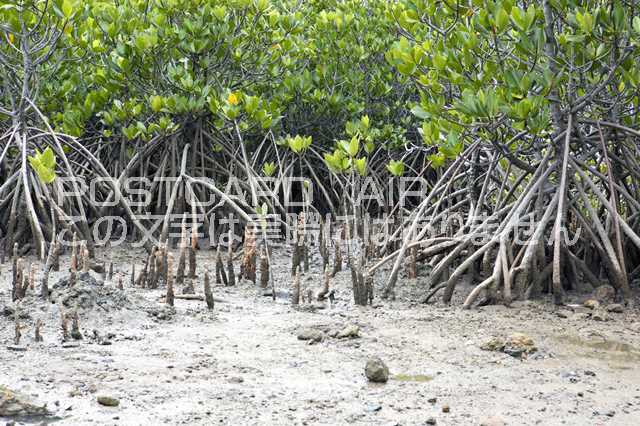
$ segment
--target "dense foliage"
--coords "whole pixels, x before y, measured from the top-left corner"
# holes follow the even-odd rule
[[[383,183],[389,176],[421,176],[428,180],[430,195],[414,205],[387,209],[405,216],[381,253],[391,252],[396,260],[385,294],[391,295],[406,250],[416,250],[417,242],[436,245],[419,254],[433,266],[429,297],[444,288],[447,302],[463,275],[482,282],[467,300],[469,306],[483,290],[489,300],[509,300],[549,289],[560,303],[563,292],[586,281],[595,286],[603,276],[627,297],[638,263],[638,146],[640,27],[636,1],[343,0],[122,0],[26,0],[0,3],[0,199],[1,233],[6,251],[19,239],[35,238],[40,254],[57,226],[69,226],[90,241],[89,225],[106,211],[80,196],[59,200],[63,187],[55,177],[100,176],[106,181],[98,193],[104,200],[120,194],[125,176],[176,177],[174,186],[152,185],[152,202],[146,212],[167,215],[189,211],[185,197],[205,198],[207,190],[218,194],[232,176],[244,176],[239,184],[251,197],[227,199],[221,208],[247,215],[266,202],[268,212],[287,213],[278,197],[260,197],[264,184],[253,179],[258,176],[302,176],[314,182],[316,209],[360,215],[364,212],[352,206],[363,175]],[[462,213],[467,220],[433,237],[416,231],[420,219],[436,226],[452,213]],[[134,215],[127,197],[118,197],[122,215],[140,229],[146,228]],[[535,219],[534,234],[523,236],[518,224],[523,217]],[[491,220],[498,224],[484,244],[473,243]],[[23,205],[29,213],[26,220],[14,218]],[[562,237],[575,236],[579,242],[570,246]],[[166,223],[158,232],[166,236]]]

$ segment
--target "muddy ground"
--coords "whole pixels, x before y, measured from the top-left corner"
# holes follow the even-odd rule
[[[492,306],[466,311],[456,306],[421,305],[410,302],[422,293],[421,280],[401,282],[397,301],[376,300],[371,308],[352,307],[348,272],[340,272],[334,281],[337,301],[320,309],[292,309],[285,293],[290,285],[288,252],[277,253],[274,274],[280,297],[275,302],[246,281],[235,287],[215,286],[215,296],[220,299],[211,313],[201,301],[176,300],[175,313],[160,301],[165,291],[131,288],[126,277],[124,295],[107,279],[99,304],[79,310],[83,340],[62,346],[59,305],[27,298],[22,304],[23,351],[12,350],[14,327],[10,297],[10,263],[0,265],[0,383],[47,405],[53,416],[31,419],[0,418],[6,422],[49,422],[62,425],[104,424],[123,425],[156,424],[227,424],[242,425],[287,424],[478,425],[491,417],[494,424],[523,425],[640,425],[640,317],[637,310],[603,314],[605,321],[598,321],[585,309],[555,308],[549,301],[519,302],[510,307]],[[506,337],[514,332],[524,333],[533,339],[538,350],[524,359],[479,348],[491,337]],[[117,270],[128,272],[133,260],[141,270],[144,257],[140,251],[116,249],[98,252],[98,259],[113,260]],[[369,356],[380,356],[389,367],[391,376],[386,384],[369,383],[363,370]],[[325,333],[324,339],[315,345],[297,338],[299,331],[310,326]],[[303,285],[315,289],[321,285],[319,264],[313,263],[310,273],[303,277]],[[340,339],[328,336],[349,325],[358,325],[360,337]],[[44,320],[43,343],[34,342],[33,327],[37,319]],[[199,268],[212,265],[213,252],[198,252]],[[103,396],[118,399],[118,407],[106,407],[96,401]],[[54,284],[66,273],[53,273],[49,283]],[[196,281],[196,291],[202,292],[202,281]],[[376,279],[382,282],[383,270]]]

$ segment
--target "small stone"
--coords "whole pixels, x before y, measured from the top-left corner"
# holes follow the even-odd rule
[[[536,352],[537,348],[534,343],[532,339],[528,336],[522,333],[514,333],[509,336],[504,346],[503,352],[511,356],[519,358],[524,354],[530,354]]]
[[[10,345],[6,347],[8,350],[16,352],[23,352],[27,351],[27,347],[22,345]]]
[[[239,384],[244,382],[244,379],[241,377],[232,377],[229,379],[229,383]]]
[[[610,285],[603,285],[598,287],[593,291],[592,296],[593,298],[601,303],[610,303],[614,301],[616,292],[614,288]]]
[[[576,314],[586,314],[590,315],[592,310],[588,308],[581,304],[569,304],[564,307]]]
[[[607,306],[607,311],[613,313],[623,313],[624,311],[624,307],[620,304],[611,304]]]
[[[574,371],[566,371],[561,373],[561,377],[567,379],[572,383],[576,383],[579,381],[578,374]]]
[[[118,399],[110,396],[102,395],[97,397],[97,402],[101,405],[109,407],[115,407],[119,406],[119,402],[120,403]]]
[[[368,412],[377,412],[381,410],[382,408],[382,406],[378,404],[368,404],[365,409]]]
[[[596,377],[596,373],[592,371],[588,370],[585,370],[584,374],[588,376]]]
[[[448,413],[450,412],[450,408],[449,405],[445,404],[444,406],[443,404],[442,411],[444,413]]]
[[[480,345],[480,349],[487,351],[501,351],[503,350],[505,345],[505,341],[502,339],[498,337],[493,337],[491,338]]]
[[[437,398],[433,397],[431,398],[429,398],[428,401],[429,403],[434,404],[437,402]]]
[[[589,299],[584,302],[583,305],[584,306],[590,309],[597,309],[600,305],[600,304],[597,300],[593,299]]]
[[[435,418],[431,417],[427,419],[426,422],[427,425],[436,425],[437,422]]]
[[[592,315],[592,319],[595,321],[599,321],[601,322],[608,321],[608,317],[606,313],[604,312],[596,312]]]
[[[324,335],[322,331],[316,329],[310,328],[305,328],[298,332],[297,336],[298,340],[315,342],[319,342],[323,340]]]
[[[16,392],[0,384],[0,417],[29,416],[45,416],[50,414],[43,403],[42,405],[34,401],[29,397],[18,392]]]
[[[496,416],[491,416],[484,419],[480,422],[480,426],[505,426],[506,424],[504,420],[500,417]]]
[[[359,334],[359,327],[355,325],[351,325],[342,329],[336,336],[338,338],[356,338],[360,337]]]
[[[579,397],[583,397],[584,395],[584,393],[582,392],[578,392],[577,395]]]
[[[606,414],[606,416],[610,417],[614,417],[615,415],[615,411],[611,410],[612,411],[608,411]]]
[[[576,313],[570,318],[574,321],[578,322],[590,319],[591,317],[591,313]]]
[[[388,381],[389,375],[389,370],[385,363],[378,357],[371,357],[367,362],[365,368],[365,374],[369,381],[377,383],[384,383]]]

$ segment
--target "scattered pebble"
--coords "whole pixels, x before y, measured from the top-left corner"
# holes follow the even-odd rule
[[[377,412],[381,410],[382,408],[382,406],[378,404],[368,404],[366,407],[366,411],[369,412]]]
[[[23,345],[10,345],[6,347],[7,349],[8,350],[16,352],[23,352],[27,351],[27,347]]]
[[[506,424],[504,420],[500,417],[496,416],[491,416],[484,419],[480,422],[480,426],[505,426]]]
[[[34,416],[44,416],[50,414],[45,404],[37,403],[28,396],[12,390],[0,384],[0,417]]]
[[[582,304],[586,307],[593,310],[598,308],[600,305],[600,304],[597,300],[593,299],[588,299],[590,300],[587,300]]]
[[[365,368],[365,374],[369,381],[377,383],[384,383],[388,381],[389,375],[389,370],[385,363],[378,357],[371,357],[367,362]]]
[[[359,334],[359,327],[355,325],[349,325],[341,330],[336,336],[338,338],[356,338],[360,337]]]
[[[319,342],[323,340],[324,334],[322,331],[316,329],[310,328],[304,328],[298,332],[297,337],[298,340],[304,341]]]
[[[611,304],[607,306],[607,311],[613,313],[623,313],[624,311],[624,307],[620,304]]]
[[[102,396],[97,396],[97,402],[101,405],[109,407],[115,407],[119,406],[120,401],[116,398],[111,396],[101,395]]]

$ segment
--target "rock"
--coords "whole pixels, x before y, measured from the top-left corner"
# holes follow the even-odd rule
[[[297,336],[298,340],[315,342],[319,342],[323,340],[324,335],[322,331],[316,329],[310,328],[304,328],[298,332]]]
[[[13,351],[16,352],[23,352],[27,351],[27,347],[23,345],[9,345],[8,347],[7,345],[7,350]]]
[[[89,264],[89,268],[95,272],[100,274],[104,274],[106,272],[104,263],[98,263],[94,261],[90,261]]]
[[[590,319],[591,317],[591,313],[576,313],[571,316],[571,320],[578,322],[579,322]]]
[[[480,422],[480,426],[505,426],[506,424],[504,420],[500,417],[496,416],[491,416],[484,419]]]
[[[579,380],[578,374],[574,371],[564,371],[566,372],[562,372],[560,375],[562,378],[567,379],[572,383],[577,383]]]
[[[115,407],[119,406],[120,401],[117,398],[105,395],[99,395],[101,396],[97,396],[97,402],[101,405],[109,407]]]
[[[595,321],[602,321],[600,322],[608,321],[608,317],[606,313],[601,311],[599,312],[595,312],[592,316],[591,318]]]
[[[0,417],[13,417],[36,416],[46,416],[52,414],[46,409],[46,405],[37,403],[32,400],[27,396],[12,390],[0,384]]]
[[[607,306],[607,311],[613,313],[623,313],[624,311],[624,307],[620,304],[611,304]]]
[[[255,284],[254,282],[244,277],[241,277],[238,282],[238,286],[254,286]]]
[[[336,336],[338,338],[356,338],[360,337],[359,334],[359,327],[355,325],[349,325],[341,330]]]
[[[429,398],[428,401],[429,403],[434,404],[437,402],[437,398],[433,397],[431,398]]]
[[[575,304],[569,304],[565,306],[567,308],[573,312],[577,314],[586,314],[590,315],[592,310],[588,308],[583,305]]]
[[[0,311],[0,315],[9,318],[13,319],[15,316],[15,305],[5,305]],[[22,309],[18,311],[18,315],[19,319],[27,320],[31,318],[31,315],[26,310]]]
[[[437,422],[435,418],[431,417],[427,419],[426,422],[427,425],[436,425]]]
[[[584,302],[583,305],[584,306],[588,308],[593,310],[598,308],[600,305],[600,304],[597,300],[593,299],[589,299]]]
[[[611,303],[614,301],[616,292],[614,288],[610,285],[603,285],[598,287],[593,291],[592,295],[593,299],[594,299],[601,303]]]
[[[367,362],[365,368],[365,374],[368,380],[375,383],[387,383],[389,376],[389,370],[385,363],[378,357],[371,357]]]
[[[69,277],[63,278],[53,285],[51,293],[51,298],[55,303],[63,305],[68,308],[73,308],[90,309],[97,306],[106,311],[131,307],[131,303],[123,292],[114,287],[101,285],[91,272],[82,272],[78,274],[75,285],[71,286]]]
[[[504,346],[503,352],[511,356],[516,357],[520,357],[524,354],[528,354],[536,352],[537,348],[534,343],[532,339],[528,336],[522,333],[514,333],[509,336]]]
[[[245,380],[241,377],[232,377],[229,379],[229,383],[238,384],[245,382],[243,381]]]
[[[156,306],[154,306],[146,309],[147,314],[151,317],[159,321],[166,321],[170,320],[174,317],[176,312],[174,307],[164,304]]]
[[[382,406],[378,404],[367,404],[366,408],[364,409],[368,412],[377,412],[381,410],[382,408]]]
[[[502,339],[498,337],[493,337],[491,338],[480,345],[480,349],[487,351],[501,351],[504,349],[505,343],[504,339]]]

